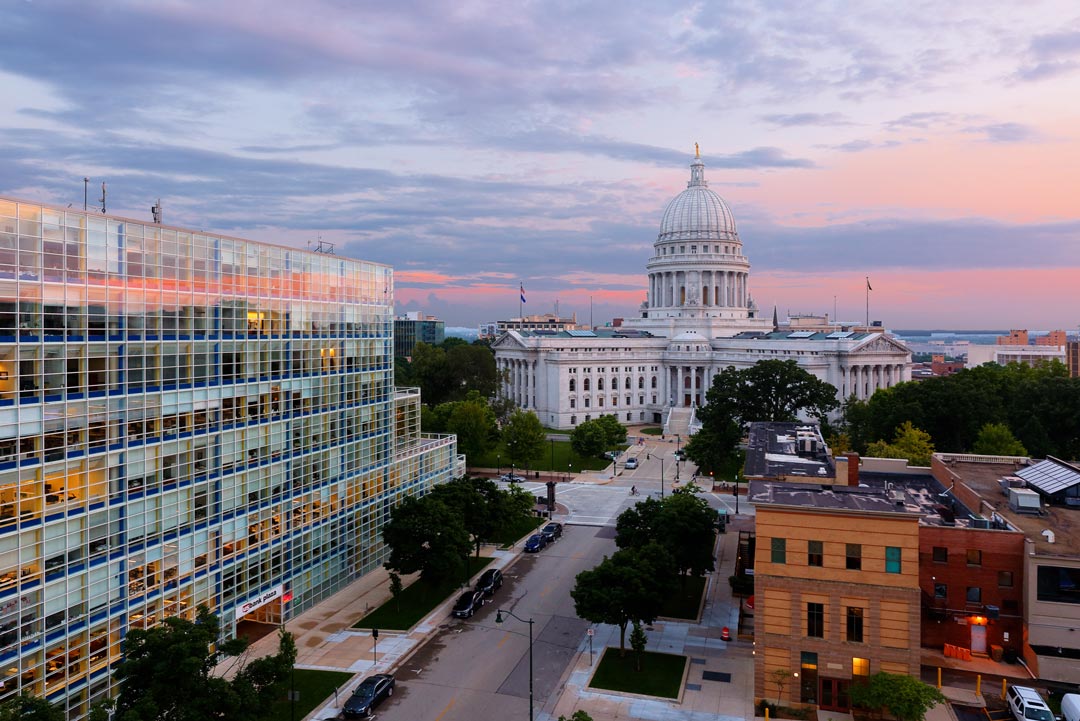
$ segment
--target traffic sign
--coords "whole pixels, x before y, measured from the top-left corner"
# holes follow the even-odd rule
[[[594,636],[594,630],[593,628],[589,628],[587,631],[587,635],[590,637]]]

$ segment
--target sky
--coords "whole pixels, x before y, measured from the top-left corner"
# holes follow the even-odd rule
[[[149,207],[161,197],[166,223],[306,248],[320,239],[334,244],[336,253],[393,265],[397,310],[421,310],[460,327],[518,315],[519,286],[525,286],[526,314],[554,311],[599,323],[636,314],[647,290],[645,270],[666,204],[686,186],[695,141],[700,144],[710,185],[731,207],[751,269],[750,290],[762,313],[828,313],[852,320],[865,318],[866,276],[871,280],[870,315],[892,328],[1078,328],[1080,317],[1080,5],[1067,2],[754,2],[401,0],[397,2],[229,0],[2,0],[0,9],[0,196],[66,205],[82,203],[83,177],[108,184],[109,212],[149,220]]]

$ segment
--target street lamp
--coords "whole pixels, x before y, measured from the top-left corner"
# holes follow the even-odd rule
[[[659,457],[661,468],[660,482],[661,488],[661,500],[664,496],[664,468],[663,466],[664,460],[662,456]],[[651,460],[651,453],[647,453],[647,460]]]
[[[567,482],[569,482],[572,474],[572,463],[568,463]]]
[[[735,512],[737,516],[739,512],[739,477],[736,471],[735,478],[735,485],[734,489],[735,495]]]
[[[529,625],[529,717],[530,721],[534,721],[533,704],[533,699],[534,695],[533,688],[533,618],[527,620],[517,616],[511,611],[498,610],[495,621],[497,625],[503,623],[503,613]]]
[[[501,455],[497,454],[498,475],[501,476]]]

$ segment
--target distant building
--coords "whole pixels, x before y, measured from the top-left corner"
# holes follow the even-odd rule
[[[524,331],[553,332],[563,331],[588,330],[588,325],[577,323],[576,313],[570,318],[564,318],[554,314],[541,314],[496,321],[496,337],[509,330]]]
[[[1068,368],[1070,377],[1080,377],[1080,340],[1076,341],[1069,341],[1066,345],[1066,364]]]
[[[1030,365],[1035,365],[1056,360],[1065,362],[1065,347],[1009,344],[993,345],[972,345],[968,347],[967,367],[974,367],[988,363],[996,363],[1002,366],[1014,362]]]
[[[394,351],[395,357],[410,357],[418,341],[431,345],[441,344],[445,339],[445,322],[436,318],[413,310],[403,316],[399,316],[394,319]]]
[[[792,327],[782,330],[774,319],[761,317],[749,291],[750,265],[728,204],[708,187],[700,155],[691,162],[688,186],[672,199],[663,214],[651,257],[646,261],[647,295],[637,317],[625,317],[619,325],[596,330],[506,327],[493,346],[500,374],[507,379],[501,392],[522,407],[534,410],[548,428],[570,428],[606,413],[628,423],[663,423],[670,428],[691,427],[695,408],[702,406],[715,376],[730,367],[745,369],[762,360],[789,360],[836,388],[838,400],[869,397],[875,391],[910,379],[910,349],[880,328],[829,324],[826,317],[794,317]]]
[[[1035,336],[1035,345],[1040,346],[1054,346],[1061,347],[1066,345],[1067,341],[1067,336],[1065,330],[1053,330],[1045,335]]]
[[[999,336],[997,339],[997,345],[1014,345],[1025,346],[1029,345],[1029,335],[1026,329],[1010,330],[1009,336]]]
[[[931,362],[931,371],[933,376],[942,376],[951,375],[965,368],[965,363],[962,361],[947,361],[945,355],[941,354],[933,354]]]
[[[498,322],[493,321],[479,324],[478,327],[478,340],[493,340],[498,337]]]

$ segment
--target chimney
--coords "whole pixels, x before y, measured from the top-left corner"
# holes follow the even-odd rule
[[[858,453],[849,452],[844,454],[847,460],[848,474],[847,485],[853,487],[859,487],[859,466],[860,458]]]

